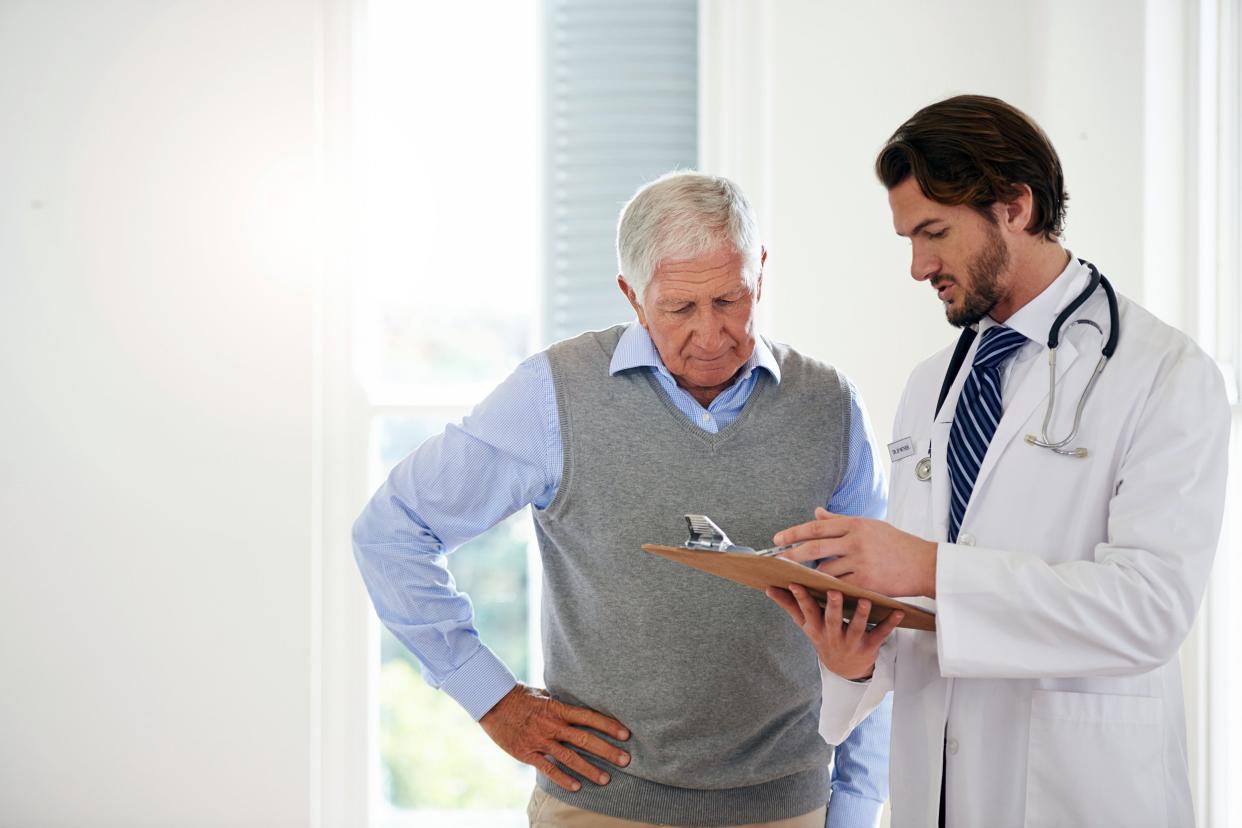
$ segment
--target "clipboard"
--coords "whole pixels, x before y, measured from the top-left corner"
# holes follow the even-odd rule
[[[844,595],[843,612],[847,619],[851,617],[857,600],[864,597],[873,603],[867,623],[879,623],[897,608],[906,614],[899,626],[928,632],[936,630],[934,613],[887,596],[857,587],[825,573],[783,558],[762,556],[749,552],[737,552],[648,544],[643,544],[642,550],[730,581],[763,591],[770,587],[785,589],[792,583],[801,584],[823,606],[827,591],[837,591]]]

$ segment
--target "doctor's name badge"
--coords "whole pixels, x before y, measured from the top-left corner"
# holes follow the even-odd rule
[[[891,461],[896,462],[910,456],[914,455],[915,451],[915,447],[912,438],[908,437],[888,444],[888,449]]]

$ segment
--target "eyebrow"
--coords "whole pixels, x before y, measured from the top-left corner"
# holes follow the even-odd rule
[[[910,237],[912,237],[916,235],[928,226],[937,222],[945,221],[941,218],[929,218],[919,223],[908,235]],[[896,234],[905,238],[907,235],[899,232]]]
[[[658,306],[679,306],[687,304],[693,304],[698,301],[698,297],[665,297],[654,302]],[[710,297],[711,300],[730,299],[740,298],[748,293],[749,289],[743,285],[720,294]]]

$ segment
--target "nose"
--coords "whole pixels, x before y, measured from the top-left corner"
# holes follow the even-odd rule
[[[693,329],[693,337],[696,344],[702,352],[713,354],[722,347],[725,339],[725,315],[714,308],[705,313],[698,314]]]
[[[911,273],[912,278],[920,282],[927,280],[937,274],[941,267],[941,263],[937,256],[915,241],[912,248]]]

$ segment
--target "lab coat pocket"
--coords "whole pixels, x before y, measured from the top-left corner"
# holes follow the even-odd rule
[[[1027,828],[1071,828],[1088,825],[1098,828],[1138,828],[1167,825],[1163,759],[1163,706],[1159,698],[1037,690],[1032,695],[1025,812]]]

